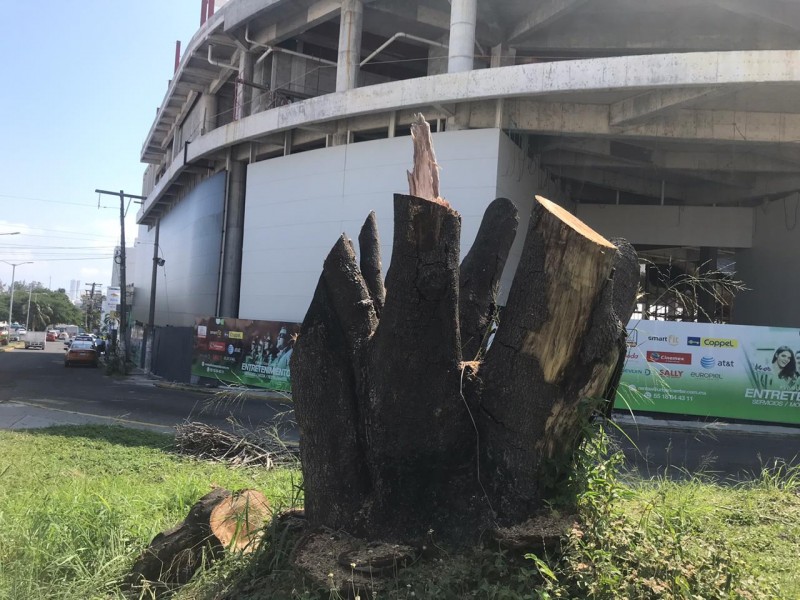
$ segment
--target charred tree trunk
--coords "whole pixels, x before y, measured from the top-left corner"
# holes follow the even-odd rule
[[[592,410],[612,395],[638,280],[635,252],[625,243],[612,244],[555,204],[537,197],[522,255],[494,340],[484,359],[482,350],[493,314],[497,285],[516,232],[516,209],[508,199],[497,199],[489,206],[473,248],[459,267],[460,216],[439,195],[435,158],[427,125],[422,121],[412,127],[416,160],[409,187],[427,197],[395,195],[393,253],[385,284],[380,279],[380,261],[374,215],[369,216],[360,236],[361,264],[351,243],[342,235],[327,258],[292,357],[293,395],[300,432],[307,518],[311,523],[382,539],[421,539],[431,528],[458,541],[471,537],[481,525],[522,522],[551,497],[585,430]]]

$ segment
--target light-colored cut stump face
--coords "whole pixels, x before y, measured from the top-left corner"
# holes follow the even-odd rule
[[[254,550],[261,535],[264,524],[270,513],[268,500],[261,492],[254,490],[246,490],[240,493],[224,499],[213,510],[210,517],[210,523],[211,531],[225,548],[233,551],[250,552]]]
[[[599,245],[615,249],[614,245],[575,216],[567,211],[562,207],[542,196],[536,195],[535,198],[545,209],[582,236]]]

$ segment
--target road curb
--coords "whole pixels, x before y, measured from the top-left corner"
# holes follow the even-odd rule
[[[638,415],[622,414],[613,416],[611,420],[620,425],[633,426],[645,429],[664,429],[684,432],[688,431],[725,432],[734,432],[775,437],[800,438],[800,427],[789,425],[776,425],[735,423],[719,421],[707,422],[678,420],[672,419],[662,419]]]
[[[196,385],[162,381],[154,381],[154,386],[164,389],[170,389],[195,392],[207,395],[224,395],[253,400],[276,402],[292,404],[292,397],[279,392],[255,390],[240,388],[218,387],[210,388]]]

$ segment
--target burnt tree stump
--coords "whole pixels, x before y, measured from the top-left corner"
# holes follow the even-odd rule
[[[473,248],[460,265],[460,215],[439,196],[438,174],[428,127],[421,117],[412,127],[415,150],[415,168],[409,175],[410,190],[423,195],[394,195],[394,248],[385,281],[381,281],[378,236],[373,214],[368,217],[360,236],[360,263],[351,240],[342,235],[328,255],[294,350],[291,367],[294,405],[300,432],[306,515],[309,523],[375,539],[420,540],[433,530],[455,541],[475,540],[481,527],[522,523],[541,508],[556,490],[580,442],[593,406],[612,400],[624,347],[625,327],[633,309],[638,280],[638,263],[632,247],[623,241],[609,242],[556,204],[537,196],[519,265],[491,346],[485,351],[498,283],[517,229],[517,210],[507,198],[489,204]]]

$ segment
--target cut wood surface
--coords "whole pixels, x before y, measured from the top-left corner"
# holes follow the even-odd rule
[[[252,552],[257,546],[262,534],[265,523],[270,514],[269,502],[262,492],[255,490],[245,490],[222,499],[213,509],[209,519],[210,531],[219,541],[223,547],[231,551]]]
[[[158,534],[136,560],[126,580],[127,587],[136,590],[146,589],[159,597],[188,582],[200,567],[209,564],[223,553],[226,548],[233,551],[250,551],[257,545],[265,519],[269,513],[269,505],[263,493],[256,490],[245,490],[234,494],[223,488],[217,488],[198,500],[192,507],[183,522],[172,528]]]

